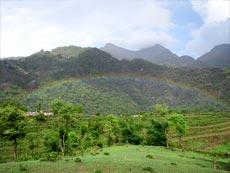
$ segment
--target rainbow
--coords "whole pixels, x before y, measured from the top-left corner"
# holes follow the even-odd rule
[[[147,76],[130,74],[110,74],[106,75],[90,75],[77,78],[70,78],[51,82],[42,86],[38,89],[27,94],[29,95],[39,91],[47,90],[46,89],[60,86],[65,83],[73,82],[74,81],[78,82],[82,82],[86,83],[91,81],[98,82],[102,80],[134,80],[140,82],[150,83],[154,84],[155,83],[159,83],[163,85],[167,85],[171,87],[175,87],[179,88],[192,92],[205,96],[221,104],[227,106],[225,105],[229,105],[218,99],[215,93],[211,93],[205,90],[197,89],[199,88],[189,86],[182,83],[172,81],[167,79],[163,79],[151,76]]]

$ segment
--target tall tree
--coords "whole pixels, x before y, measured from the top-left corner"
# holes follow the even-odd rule
[[[14,158],[16,161],[17,157],[18,139],[25,136],[26,132],[26,120],[23,114],[23,110],[17,105],[10,105],[8,104],[0,109],[0,136],[9,140],[13,141],[13,148]]]
[[[79,113],[79,109],[78,106],[75,106],[69,103],[65,103],[60,100],[54,100],[52,103],[52,110],[54,114],[54,116],[57,116],[57,127],[59,135],[59,142],[62,154],[63,157],[65,154],[65,144],[67,137],[68,132],[70,132],[71,126],[73,123],[73,116]],[[82,111],[82,108],[81,109]]]

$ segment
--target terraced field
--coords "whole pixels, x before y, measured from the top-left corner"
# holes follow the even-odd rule
[[[219,112],[214,114],[212,113],[208,114],[208,113],[204,114],[194,115],[187,115],[185,118],[187,126],[187,131],[185,135],[184,135],[182,139],[184,144],[185,149],[189,150],[206,152],[211,153],[218,155],[230,157],[230,112]],[[170,142],[171,146],[177,147],[179,146],[178,142],[178,138],[174,135],[176,134],[171,134],[171,137]]]

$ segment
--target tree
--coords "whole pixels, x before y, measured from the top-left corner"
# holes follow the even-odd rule
[[[26,133],[26,128],[25,130],[26,124],[26,120],[24,116],[23,115],[23,111],[19,106],[15,105],[8,105],[0,109],[0,136],[3,137],[7,138],[9,140],[13,141],[13,148],[14,158],[16,161],[17,157],[17,152],[18,144],[17,140],[22,137],[24,137]]]
[[[151,119],[149,126],[147,128],[147,144],[150,145],[165,145],[167,140],[166,136],[165,131],[168,127],[168,122],[166,121]]]
[[[156,104],[154,107],[156,112],[161,115],[164,115],[168,113],[168,106],[165,104]]]
[[[184,116],[181,114],[172,114],[169,118],[169,124],[175,129],[177,134],[179,138],[177,139],[179,139],[179,143],[182,149],[183,152],[184,150],[184,145],[183,147],[182,137],[186,132],[186,125],[184,120]]]
[[[68,132],[70,132],[71,128],[72,123],[73,125],[73,116],[79,113],[79,107],[77,106],[75,106],[69,103],[65,103],[60,100],[57,99],[52,102],[52,110],[55,116],[57,116],[57,120],[56,125],[57,123],[57,128],[59,135],[59,142],[62,154],[63,157],[65,154],[65,144],[67,137]],[[82,107],[80,110],[81,113],[82,109]]]
[[[107,145],[110,146],[114,143],[116,143],[117,141],[117,143],[121,142],[121,135],[122,137],[121,130],[119,125],[119,121],[118,117],[117,117],[113,115],[109,115],[106,117],[106,121],[104,122],[104,126],[103,131],[104,135],[107,139]]]

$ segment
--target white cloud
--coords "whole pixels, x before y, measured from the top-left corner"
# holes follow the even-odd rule
[[[191,1],[192,7],[202,18],[205,23],[217,22],[218,21],[223,21],[230,17],[230,11],[229,13],[230,7],[230,1],[228,0],[208,0],[204,1]]]
[[[197,55],[201,55],[205,53],[211,49],[215,46],[219,44],[228,43],[230,43],[230,30],[229,32],[230,24],[230,19],[227,19],[227,20],[220,22],[214,22],[207,24],[204,25],[197,30],[192,33],[193,40],[192,38],[191,42],[190,40],[186,46],[186,49],[191,52],[193,52]]]
[[[122,34],[124,35],[116,36],[111,36],[105,37],[100,41],[102,41],[102,45],[107,42],[111,42],[117,45],[128,49],[135,50],[139,50],[140,48],[144,48],[152,46],[158,43],[167,47],[177,42],[177,40],[171,36],[164,32],[160,31],[155,31],[154,34],[151,30],[143,29],[139,29],[129,32]]]
[[[201,27],[196,30],[192,31],[191,32],[192,39],[186,44],[186,51],[193,55],[194,56],[200,56],[205,53],[207,52],[215,46],[219,44],[228,43],[230,43],[230,1],[226,0],[210,0],[208,1],[191,1],[192,7],[194,11],[198,13],[204,22],[204,23]]]
[[[2,1],[1,14],[1,57],[14,56],[23,56],[28,55],[42,49],[48,50],[56,47],[65,45],[94,46],[100,47],[107,42],[113,42],[131,49],[138,49],[158,43],[168,46],[177,40],[168,33],[174,25],[170,22],[171,16],[170,11],[165,8],[159,1],[143,0],[144,1],[134,0],[119,0],[115,1],[99,0],[80,0],[76,1],[39,1],[35,2],[29,1]]]

